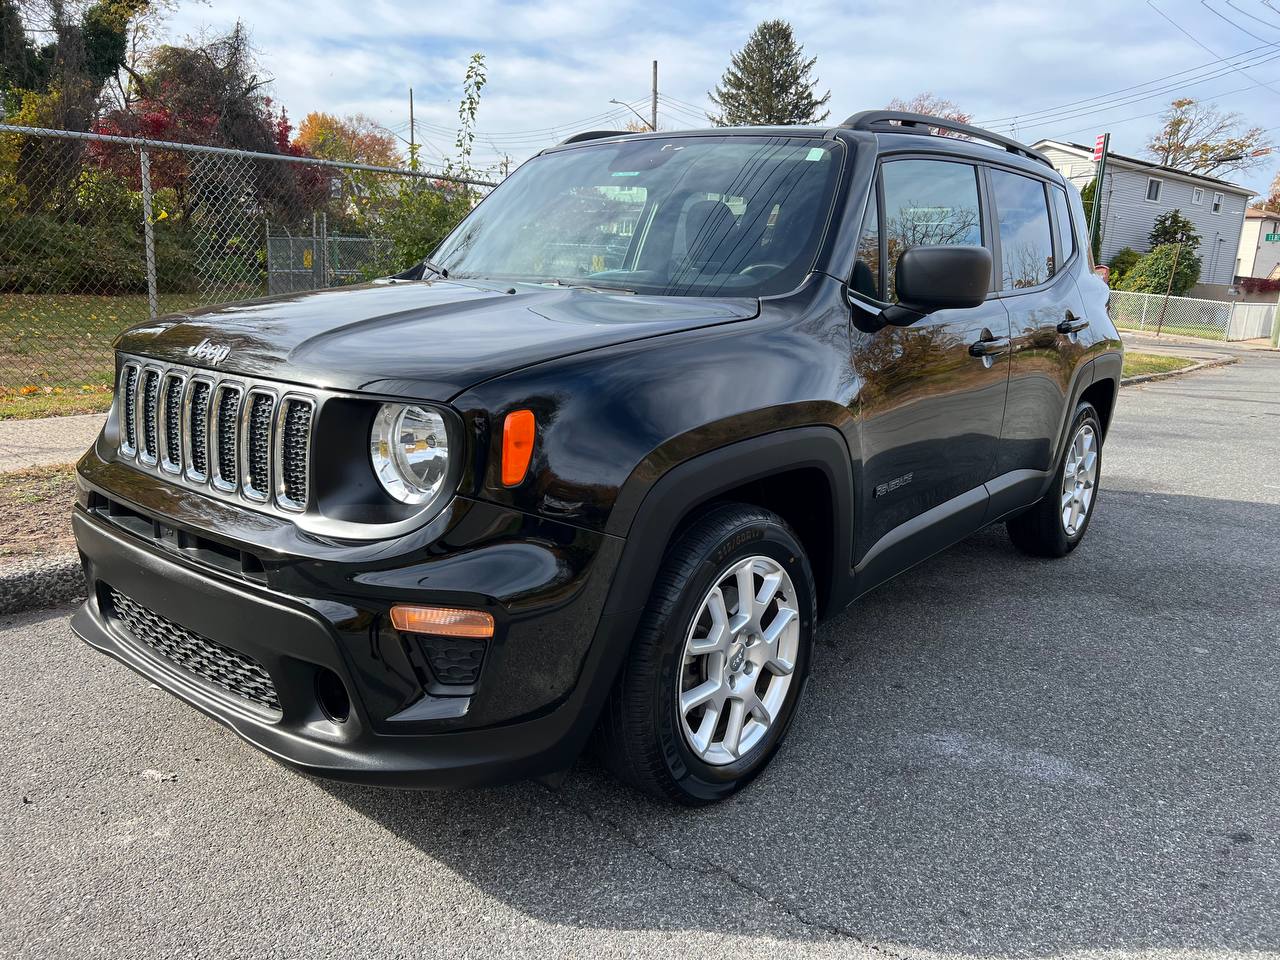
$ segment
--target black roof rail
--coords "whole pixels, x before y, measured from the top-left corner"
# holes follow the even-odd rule
[[[560,142],[557,146],[561,146],[596,139],[617,136],[624,136],[633,132],[624,130],[595,130],[593,131],[585,131],[572,135]]]
[[[1007,151],[1046,164],[1052,168],[1052,163],[1045,155],[1017,141],[978,127],[944,118],[892,110],[868,110],[852,115],[842,123],[840,127],[858,130],[920,134],[929,135],[930,128],[954,132],[1001,147]]]

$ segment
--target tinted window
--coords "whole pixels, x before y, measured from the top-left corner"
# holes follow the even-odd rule
[[[1003,287],[1007,289],[1034,287],[1047,281],[1053,270],[1053,251],[1052,236],[1044,186],[1041,181],[1005,171],[992,169],[990,173],[1000,237]]]
[[[850,285],[854,291],[873,300],[879,300],[881,296],[880,277],[880,233],[877,201],[874,192],[869,202],[856,254],[856,259]]]
[[[1052,187],[1050,192],[1054,204],[1056,221],[1059,233],[1059,249],[1063,264],[1076,253],[1076,239],[1067,196],[1064,190],[1058,187]],[[1055,265],[1055,269],[1061,265]]]
[[[903,251],[913,246],[928,245],[982,245],[982,235],[976,168],[967,164],[930,160],[903,160],[886,163],[882,169],[884,208],[883,214],[886,258],[884,278],[889,300],[895,300],[894,285],[897,262]]]

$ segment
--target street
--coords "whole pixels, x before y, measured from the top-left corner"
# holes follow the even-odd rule
[[[1244,352],[1240,363],[1122,391],[1105,451],[1099,508],[1083,546],[1064,561],[1035,561],[1015,553],[1002,526],[986,531],[881,588],[820,629],[812,680],[787,744],[762,779],[731,802],[699,812],[664,807],[627,792],[585,758],[558,791],[532,782],[485,792],[408,794],[323,783],[288,772],[223,728],[73,638],[63,609],[0,619],[4,739],[0,956],[373,957],[559,955],[982,957],[1112,956],[1238,956],[1280,952],[1280,668],[1280,353]]]

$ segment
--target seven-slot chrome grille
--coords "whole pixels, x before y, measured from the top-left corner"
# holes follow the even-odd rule
[[[270,509],[293,513],[304,512],[309,504],[312,433],[318,397],[283,384],[231,375],[219,376],[203,370],[137,358],[124,358],[118,388],[120,412],[120,455],[144,469],[161,471],[177,482]]]

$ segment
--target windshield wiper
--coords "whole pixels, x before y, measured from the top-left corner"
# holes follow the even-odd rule
[[[552,278],[547,280],[536,281],[542,285],[551,285],[569,288],[585,289],[594,292],[606,292],[632,294],[638,293],[634,289],[619,285],[601,284],[558,278]]]
[[[437,264],[430,259],[426,259],[422,263],[425,271],[429,271],[444,279],[448,279],[450,275],[448,269]]]

